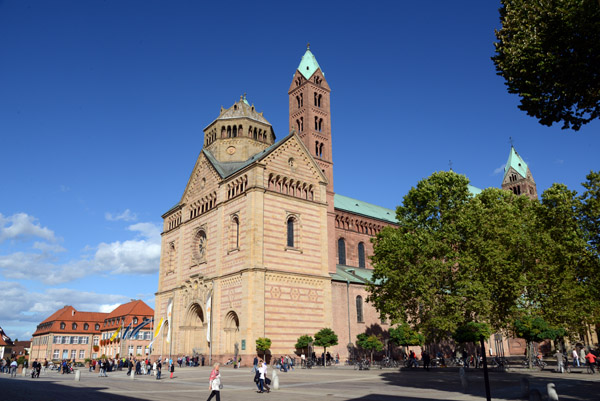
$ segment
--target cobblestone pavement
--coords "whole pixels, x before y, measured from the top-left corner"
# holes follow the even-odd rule
[[[280,388],[268,394],[257,394],[250,368],[233,369],[221,368],[224,387],[221,393],[222,400],[263,400],[269,397],[287,401],[338,400],[372,401],[445,400],[483,400],[485,396],[482,371],[472,369],[467,374],[469,384],[467,390],[463,393],[457,369],[407,370],[400,371],[391,369],[360,371],[347,367],[329,367],[308,370],[300,369],[286,373],[279,373]],[[128,401],[133,400],[205,400],[209,394],[208,385],[209,367],[188,368],[176,369],[173,380],[167,376],[159,381],[150,376],[137,376],[132,381],[124,372],[113,372],[105,379],[82,368],[80,381],[76,382],[73,374],[63,375],[52,372],[37,379],[32,379],[28,376],[11,379],[9,375],[0,374],[1,398],[5,400],[42,400],[46,401],[83,400],[87,401],[104,400]],[[540,389],[544,395],[547,383],[554,383],[561,400],[600,400],[600,374],[592,375],[583,373],[559,374],[550,371],[546,372],[518,370],[504,373],[490,372],[492,400],[515,400],[521,397],[521,378],[527,378],[530,382],[530,387]]]

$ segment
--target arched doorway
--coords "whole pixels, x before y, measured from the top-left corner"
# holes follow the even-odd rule
[[[240,336],[239,321],[238,315],[233,311],[229,311],[225,317],[224,328],[224,352],[227,354],[233,354],[235,351],[235,345],[237,342],[239,347]]]
[[[204,312],[201,306],[197,303],[192,303],[188,308],[186,313],[182,330],[184,333],[184,348],[182,352],[189,355],[207,353],[208,348],[207,347],[206,333]]]

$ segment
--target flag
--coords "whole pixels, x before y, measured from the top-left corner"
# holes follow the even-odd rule
[[[155,330],[153,338],[156,338],[159,334],[162,328],[164,322],[164,318],[161,318]]]
[[[211,299],[211,295],[209,295],[209,296],[206,303],[207,319],[208,324],[207,331],[207,341],[211,343],[211,308],[212,304]]]
[[[153,320],[150,319],[144,319],[144,321],[132,329],[131,333],[129,334],[129,338],[135,338],[140,330],[147,325]]]
[[[117,337],[121,329],[121,327],[119,327],[112,336],[111,335],[110,341],[114,341]]]
[[[154,333],[154,336],[151,342],[149,343],[148,348],[150,353],[151,353],[152,347],[155,340],[159,335],[163,326],[164,320],[164,318],[161,318]]]
[[[129,332],[132,326],[133,322],[131,322],[124,331],[122,335],[122,339],[125,340],[128,338]]]
[[[169,344],[171,340],[172,324],[172,316],[173,298],[170,298],[169,301],[167,308],[167,313],[168,331],[166,340]]]

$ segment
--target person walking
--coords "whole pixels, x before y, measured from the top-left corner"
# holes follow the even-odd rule
[[[269,382],[267,376],[267,372],[268,368],[266,363],[261,360],[259,363],[259,371],[260,375],[259,380],[259,393],[264,393],[265,389],[268,394],[270,392],[270,388],[268,385]]]
[[[424,368],[424,369],[428,371],[429,370],[430,360],[430,356],[428,352],[427,351],[423,351],[421,355],[422,357]]]
[[[172,360],[170,360],[170,379],[173,379],[174,371],[174,364]]]
[[[580,365],[579,360],[579,356],[575,347],[572,351],[573,365],[573,367],[579,367]]]
[[[557,360],[557,371],[560,373],[564,373],[564,365],[563,354],[559,351],[561,350],[557,350],[555,354],[555,356]]]
[[[591,348],[586,356],[585,354],[585,360],[586,360],[589,367],[590,367],[592,375],[595,372],[594,368],[595,370],[596,361],[597,357],[591,352]]]
[[[17,376],[17,370],[18,364],[15,358],[11,363],[10,366],[10,370],[11,378]]]
[[[252,373],[256,373],[258,370],[258,363],[259,361],[257,356],[255,356],[253,360],[253,368],[251,372]]]
[[[216,395],[216,401],[220,401],[220,389],[222,388],[221,384],[220,373],[219,371],[220,365],[219,363],[215,363],[213,370],[211,372],[209,380],[209,389],[211,392],[207,400],[210,401]]]

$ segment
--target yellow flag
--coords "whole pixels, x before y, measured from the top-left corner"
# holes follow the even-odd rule
[[[154,337],[152,338],[156,338],[158,335],[162,327],[164,318],[161,318],[156,328],[154,333]]]
[[[112,336],[111,335],[110,341],[114,341],[117,337],[119,332],[120,332],[121,328],[120,326]]]

